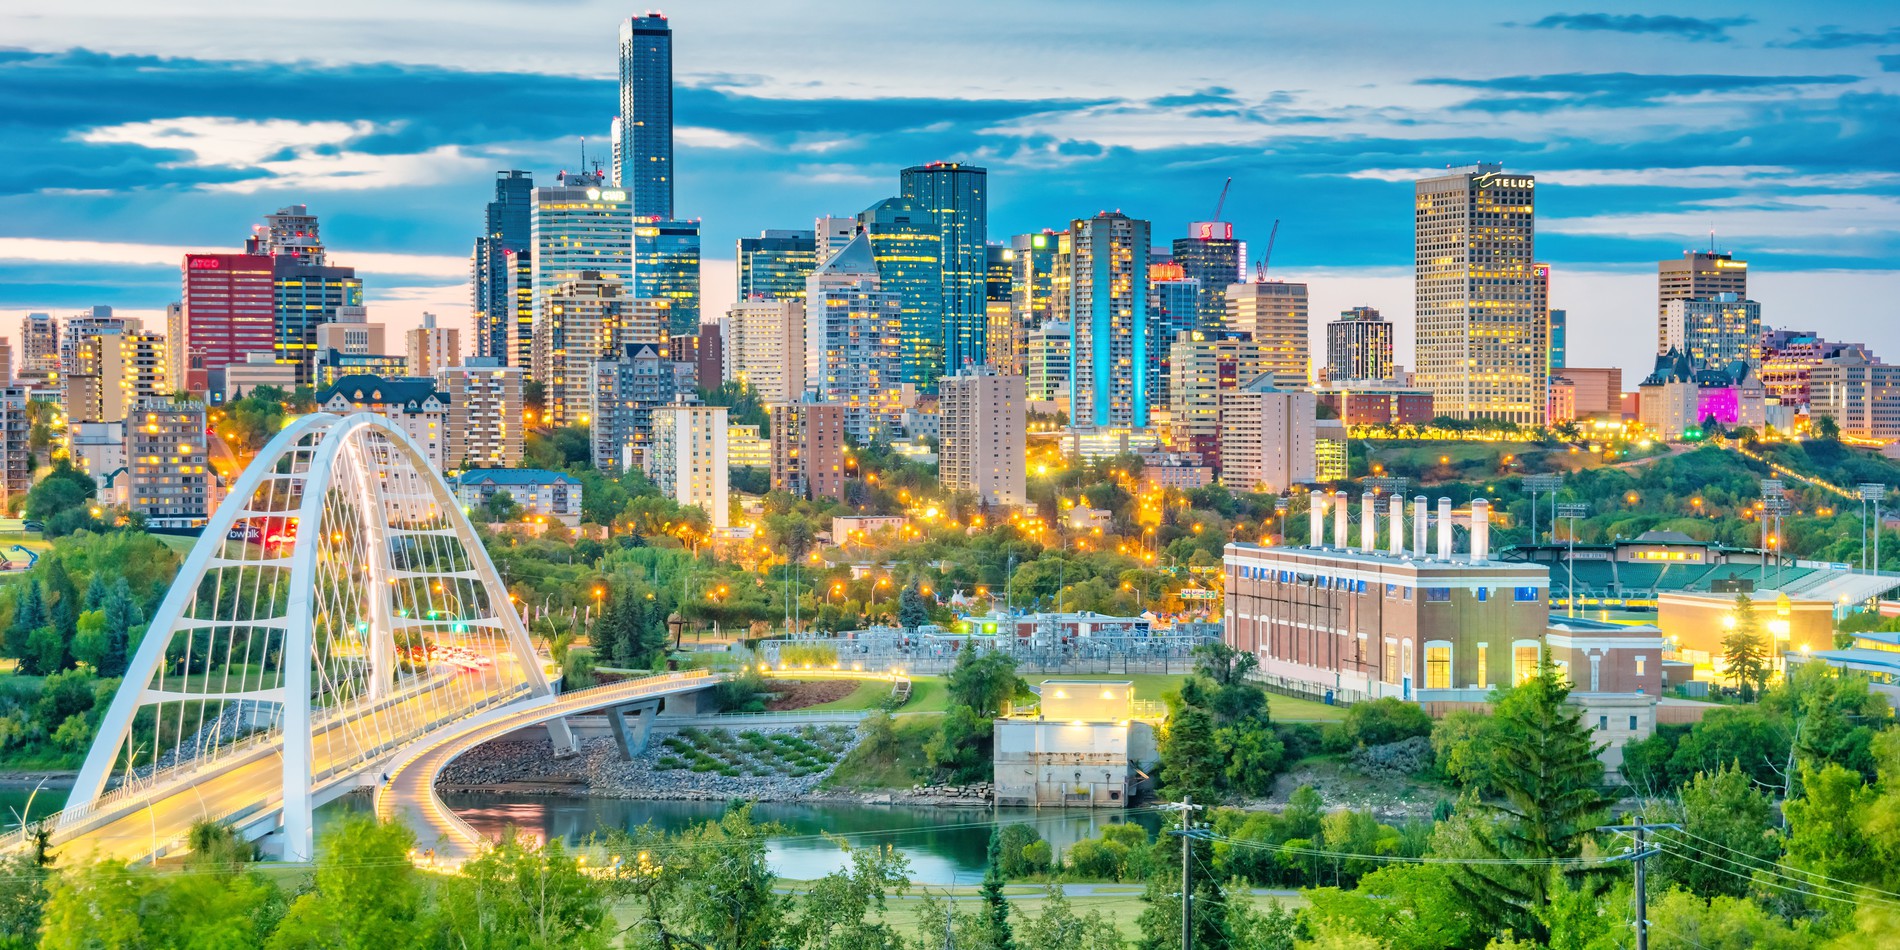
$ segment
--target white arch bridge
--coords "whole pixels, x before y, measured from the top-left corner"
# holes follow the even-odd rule
[[[558,749],[574,747],[563,716],[608,707],[651,714],[660,699],[710,687],[714,678],[673,673],[556,697],[548,660],[537,654],[500,578],[449,488],[416,445],[379,414],[318,414],[300,417],[278,434],[231,487],[157,611],[101,724],[65,810],[49,822],[53,847],[63,853],[140,860],[179,849],[192,823],[206,819],[230,823],[252,838],[281,831],[283,858],[308,861],[313,853],[312,812],[318,804],[398,773],[378,797],[379,810],[416,822],[423,841],[467,845],[471,833],[434,800],[434,772],[474,740],[545,722]],[[1,849],[24,844],[17,832]],[[410,801],[390,793],[401,784]]]

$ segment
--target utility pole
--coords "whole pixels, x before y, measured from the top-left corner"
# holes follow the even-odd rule
[[[1645,874],[1645,863],[1647,859],[1662,853],[1660,849],[1648,847],[1647,832],[1655,830],[1682,830],[1681,825],[1673,823],[1648,823],[1639,817],[1635,824],[1601,826],[1596,830],[1623,833],[1634,833],[1635,849],[1625,854],[1613,857],[1608,860],[1628,860],[1632,862],[1634,872],[1635,950],[1648,950],[1648,934]]]
[[[1568,552],[1566,562],[1568,572],[1567,593],[1567,612],[1570,617],[1575,617],[1578,595],[1575,587],[1574,570],[1574,546],[1576,531],[1576,519],[1589,516],[1591,505],[1579,502],[1558,505],[1556,515],[1569,520],[1569,529],[1567,533]]]
[[[1206,807],[1192,804],[1191,795],[1186,795],[1181,802],[1171,807],[1182,815],[1182,828],[1168,833],[1182,838],[1182,880],[1181,887],[1182,915],[1181,921],[1182,950],[1192,950],[1193,935],[1191,869],[1192,858],[1191,843],[1196,836],[1193,826],[1193,812]]]

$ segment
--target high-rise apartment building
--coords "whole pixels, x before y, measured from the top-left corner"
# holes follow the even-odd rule
[[[1432,392],[1436,413],[1460,419],[1489,418],[1540,425],[1547,410],[1546,334],[1534,279],[1534,177],[1508,174],[1497,164],[1479,164],[1417,181],[1415,187],[1415,310],[1417,317],[1416,384]]]
[[[539,377],[546,356],[538,348],[546,337],[546,298],[562,285],[580,279],[583,273],[596,273],[599,279],[617,281],[626,297],[625,289],[634,287],[634,219],[628,190],[606,187],[598,175],[561,173],[554,186],[533,188],[531,212],[532,294],[531,309],[533,334],[529,341],[516,341],[508,347],[512,353],[529,352],[529,381],[546,382]]]
[[[1673,300],[1712,298],[1724,293],[1733,294],[1739,299],[1747,299],[1747,263],[1735,259],[1727,252],[1687,250],[1681,260],[1665,260],[1658,263],[1658,318],[1664,317],[1669,302]]]
[[[69,422],[122,422],[141,401],[170,395],[171,390],[166,377],[168,362],[165,337],[133,329],[101,328],[85,334],[77,341],[72,370],[61,378],[63,407]]]
[[[409,373],[416,376],[433,376],[439,370],[459,365],[463,361],[459,328],[437,326],[435,315],[424,312],[422,326],[405,331],[407,365]]]
[[[21,361],[18,371],[19,378],[26,380],[52,380],[59,371],[59,329],[58,320],[49,314],[36,312],[27,314],[22,326],[21,351]]]
[[[1886,365],[1870,359],[1861,350],[1849,350],[1836,357],[1823,360],[1811,369],[1809,381],[1809,408],[1812,418],[1832,418],[1843,435],[1889,441],[1900,439],[1900,365]]]
[[[1115,212],[1102,212],[1091,218],[1074,220],[1059,249],[1053,286],[1064,298],[1059,310],[1072,326],[1070,407],[1072,425],[1078,428],[1145,428],[1149,425],[1148,332],[1149,328],[1147,274],[1150,223]]]
[[[126,430],[129,475],[128,494],[131,511],[145,515],[149,527],[184,528],[202,525],[216,506],[215,486],[208,462],[205,404],[197,402],[176,402],[165,398],[143,400],[134,406]],[[268,301],[267,283],[262,296]],[[190,255],[188,261],[206,256]]]
[[[805,294],[796,298],[769,298],[739,300],[727,311],[723,379],[739,383],[752,391],[763,403],[793,401],[805,388],[806,374],[804,363],[806,353]]]
[[[757,237],[738,238],[736,251],[737,273],[737,300],[803,298],[806,291],[806,281],[818,264],[814,232],[795,230],[765,230]]]
[[[665,495],[681,505],[699,507],[707,513],[715,530],[729,526],[728,488],[729,480],[727,408],[692,404],[672,404],[652,410],[652,440],[644,461],[646,473]]]
[[[9,501],[13,495],[29,492],[32,485],[31,471],[30,422],[28,408],[32,390],[22,386],[7,385],[0,388],[0,505]],[[73,426],[75,436],[83,426]]]
[[[1279,494],[1287,492],[1293,485],[1315,482],[1317,467],[1315,444],[1316,398],[1312,392],[1283,390],[1272,385],[1271,378],[1264,375],[1237,389],[1219,393],[1221,483],[1234,491]]]
[[[519,467],[524,453],[524,368],[502,364],[496,357],[471,357],[459,365],[439,368],[434,373],[436,388],[449,400],[444,457],[445,466],[452,470]]]
[[[901,381],[928,388],[941,373],[944,362],[942,327],[943,319],[942,237],[934,213],[901,198],[890,198],[859,213],[860,236],[865,239],[875,265],[880,290],[896,295],[900,305],[900,340],[903,370]],[[845,249],[852,249],[858,242],[855,238]]]
[[[1220,393],[1236,390],[1273,371],[1274,354],[1267,345],[1254,341],[1249,333],[1233,331],[1197,330],[1178,333],[1170,348],[1171,440],[1175,450],[1195,453],[1216,469],[1220,468]]]
[[[254,227],[253,232],[246,242],[246,253],[287,259],[304,266],[321,267],[326,265],[326,252],[320,236],[318,217],[309,212],[306,205],[299,204],[284,207],[265,217],[265,223]]]
[[[861,234],[824,264],[809,278],[804,315],[804,385],[800,388],[820,400],[846,407],[846,426],[855,437],[867,440],[879,434],[888,435],[901,420],[906,367],[903,346],[904,320],[902,295],[890,291],[879,275],[869,235]]]
[[[1758,362],[1761,355],[1762,322],[1759,303],[1741,298],[1732,293],[1721,293],[1708,297],[1672,299],[1664,304],[1659,331],[1659,353],[1677,350],[1688,356],[1698,368],[1722,369],[1734,361]]]
[[[537,356],[535,379],[544,385],[546,422],[559,426],[590,424],[594,413],[588,394],[595,363],[616,353],[622,344],[629,341],[627,329],[632,320],[634,301],[624,295],[623,283],[611,276],[585,270],[542,297],[542,310],[537,313],[535,351]]]
[[[63,376],[76,372],[79,349],[83,341],[100,332],[138,331],[144,329],[139,318],[115,316],[111,306],[98,305],[69,317],[62,323],[59,344],[59,371]]]
[[[1048,319],[1029,333],[1026,355],[1027,399],[1034,403],[1068,405],[1072,364],[1072,330],[1070,324],[1052,319]]]
[[[674,219],[673,140],[673,70],[672,35],[666,18],[656,12],[626,20],[619,30],[619,133],[614,144],[614,184],[631,194],[634,215],[643,219],[669,221]]]
[[[1005,372],[1026,372],[1028,337],[1056,317],[1052,281],[1055,259],[1063,237],[1057,232],[1046,230],[1039,233],[1017,235],[1011,238],[1008,258],[1010,266],[1010,324],[1012,337],[1008,350],[1017,355],[1015,363],[995,359],[998,349],[992,345],[992,362]]]
[[[496,172],[495,199],[486,205],[484,231],[475,241],[472,259],[472,312],[476,356],[499,358],[502,364],[525,368],[530,364],[533,314],[532,222],[533,180],[527,171],[512,170]],[[521,350],[512,348],[510,343],[521,344]]]
[[[1229,285],[1245,281],[1244,244],[1234,239],[1232,223],[1215,221],[1190,223],[1188,237],[1174,239],[1172,246],[1172,262],[1181,267],[1185,277],[1200,281],[1200,294],[1197,304],[1197,325],[1188,329],[1212,330],[1221,326],[1226,314],[1226,292]]]
[[[671,320],[668,333],[685,336],[694,334],[701,322],[701,298],[700,267],[701,260],[700,221],[636,221],[634,243],[634,295],[642,299],[668,301]]]
[[[986,366],[975,366],[943,378],[940,385],[940,427],[939,474],[945,491],[972,493],[981,505],[1019,506],[1025,503],[1026,431],[1026,381],[1021,375],[1003,375]]]
[[[843,501],[845,494],[844,469],[845,430],[845,406],[833,403],[823,403],[802,399],[796,402],[776,404],[769,407],[772,456],[770,479],[770,488],[807,499],[830,498]]]
[[[1230,285],[1226,291],[1227,308],[1224,320],[1226,330],[1248,334],[1270,353],[1276,385],[1283,388],[1302,388],[1310,385],[1310,342],[1308,292],[1306,283],[1256,280]]]
[[[844,247],[856,236],[858,229],[858,220],[856,216],[821,216],[815,219],[814,238],[814,259],[816,264],[822,264]]]
[[[1150,382],[1150,408],[1172,409],[1170,348],[1179,334],[1192,332],[1199,328],[1202,288],[1199,279],[1185,276],[1179,263],[1170,262],[1149,265],[1149,313],[1147,375]]]
[[[987,246],[985,361],[999,371],[1021,375],[1022,371],[1022,350],[1026,343],[1026,334],[1017,333],[1011,321],[1011,306],[1012,248],[998,244]]]
[[[900,175],[900,197],[928,215],[939,238],[940,322],[937,331],[937,365],[926,367],[924,376],[914,381],[933,389],[935,377],[958,371],[962,366],[982,363],[986,356],[988,256],[987,245],[987,171],[983,168],[956,162],[935,162],[903,169]]]
[[[587,396],[596,413],[591,424],[593,465],[603,469],[618,467],[625,471],[642,466],[651,438],[652,410],[673,403],[693,391],[694,365],[673,360],[666,346],[654,343],[625,343],[613,355],[596,361],[587,384]]]
[[[1382,318],[1378,310],[1362,305],[1343,312],[1340,318],[1327,324],[1327,378],[1330,383],[1345,380],[1389,380],[1394,378],[1393,325]]]
[[[269,353],[275,351],[273,269],[271,257],[229,253],[185,254],[182,266],[183,294],[179,325],[168,344],[180,355],[173,360],[183,373],[181,390],[197,393],[207,392],[209,371],[244,362],[249,353]]]
[[[16,364],[15,355],[11,342],[7,337],[0,337],[0,388],[9,387],[13,385],[16,378],[15,373]]]

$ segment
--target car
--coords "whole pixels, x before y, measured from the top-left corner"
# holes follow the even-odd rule
[[[23,523],[23,529],[28,531],[41,532],[45,531],[43,522],[30,520]]]

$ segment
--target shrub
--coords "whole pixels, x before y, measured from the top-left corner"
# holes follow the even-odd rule
[[[1368,746],[1383,745],[1414,737],[1430,736],[1433,724],[1431,717],[1418,705],[1395,698],[1384,698],[1355,704],[1348,709],[1343,728],[1349,746],[1363,745]]]

